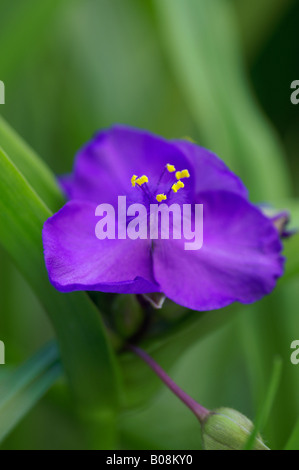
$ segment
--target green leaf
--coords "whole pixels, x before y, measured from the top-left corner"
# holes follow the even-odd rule
[[[256,201],[274,201],[278,198],[287,197],[290,191],[290,180],[285,161],[285,155],[275,133],[263,116],[256,104],[247,79],[242,61],[242,52],[238,46],[240,42],[236,30],[235,16],[231,3],[220,0],[207,1],[203,0],[155,0],[156,7],[169,58],[173,66],[177,79],[198,127],[201,143],[213,150],[231,166],[244,180]]]
[[[24,176],[32,187],[42,199],[49,208],[54,212],[58,210],[64,203],[64,199],[58,186],[54,175],[50,170],[29,146],[24,141],[6,122],[1,116],[0,119],[0,146]]]
[[[299,450],[299,419],[298,419],[293,430],[289,439],[284,449],[285,450]]]
[[[8,372],[0,382],[0,443],[8,434],[20,421],[62,374],[62,368],[58,360],[58,348],[54,342],[44,348],[22,365],[14,370]]]
[[[255,421],[255,425],[252,433],[251,434],[245,447],[245,450],[252,450],[255,440],[257,436],[260,431],[265,426],[270,414],[275,398],[278,389],[282,371],[282,362],[281,358],[277,357],[274,362],[272,374],[269,386],[263,405],[260,410]]]
[[[34,290],[40,301],[48,313],[55,329],[57,336],[63,364],[71,386],[74,393],[85,411],[105,408],[114,409],[118,406],[119,392],[119,383],[116,362],[99,312],[85,293],[61,294],[52,287],[49,281],[44,262],[42,241],[41,234],[44,221],[51,215],[50,211],[4,152],[0,149],[0,242]]]

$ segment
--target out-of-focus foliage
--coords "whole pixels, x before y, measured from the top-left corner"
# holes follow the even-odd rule
[[[299,77],[299,69],[296,63],[299,4],[290,0],[212,0],[74,0],[70,1],[2,0],[0,8],[0,79],[6,84],[6,104],[0,107],[1,114],[35,151],[30,149],[0,121],[0,145],[13,163],[1,167],[0,180],[6,189],[6,217],[11,217],[15,207],[15,223],[20,232],[7,225],[0,230],[6,241],[0,252],[0,339],[6,343],[6,366],[0,366],[0,412],[5,409],[9,421],[9,403],[1,408],[1,386],[16,377],[10,368],[23,362],[50,338],[57,336],[65,344],[65,328],[69,328],[68,343],[63,355],[70,353],[68,377],[78,368],[75,384],[98,369],[85,370],[86,353],[83,340],[79,346],[72,334],[71,312],[58,315],[55,309],[68,309],[69,301],[56,300],[52,304],[44,273],[40,278],[42,256],[37,227],[48,214],[58,208],[62,200],[51,173],[70,172],[76,150],[98,129],[119,122],[145,128],[170,138],[187,136],[216,151],[243,179],[249,188],[252,200],[271,203],[280,208],[289,207],[293,217],[293,226],[299,226],[298,108],[290,103],[290,83]],[[188,393],[211,409],[223,406],[234,408],[254,419],[262,408],[269,385],[274,357],[282,357],[282,376],[269,418],[261,430],[270,448],[282,448],[289,438],[289,446],[298,447],[298,427],[292,432],[299,415],[299,368],[290,363],[290,343],[299,337],[299,236],[286,243],[287,271],[274,293],[260,303],[250,306],[233,306],[221,311],[204,313],[186,312],[167,301],[164,310],[154,313],[157,325],[169,324],[169,328],[148,338],[143,344]],[[118,377],[99,323],[89,311],[82,335],[88,338],[91,323],[96,326],[90,356],[94,358],[102,349],[109,359],[106,371],[116,391],[106,398],[110,405],[88,415],[70,402],[67,382],[59,382],[2,443],[2,448],[72,448],[76,447],[178,449],[200,448],[200,433],[197,421],[158,381],[139,359],[123,353],[119,354],[123,385],[121,413],[116,390]],[[16,404],[20,411],[17,421],[58,375],[58,364],[48,364],[25,384]],[[24,240],[25,251],[20,250],[15,261],[24,276],[20,275],[11,259],[16,233],[22,234],[23,222],[32,228],[32,240]],[[83,294],[73,304],[83,326],[85,308],[94,310]],[[109,298],[101,294],[97,300],[105,319],[109,317]],[[105,395],[100,376],[94,378],[93,401],[99,387]],[[25,218],[13,204],[23,195]],[[50,311],[55,332],[47,319],[45,310]],[[18,196],[14,192],[14,175],[18,184]],[[32,288],[39,294],[41,302],[36,301]],[[98,333],[103,342],[95,345]],[[39,222],[29,219],[34,212]],[[37,263],[29,263],[31,253]],[[98,370],[103,370],[100,356]],[[87,381],[84,394],[90,389]]]

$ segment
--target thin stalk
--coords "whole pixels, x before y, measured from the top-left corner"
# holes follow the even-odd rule
[[[166,373],[147,353],[138,347],[129,344],[128,348],[142,359],[156,374],[173,393],[192,411],[199,420],[202,423],[209,414],[211,412],[202,406],[182,390]]]

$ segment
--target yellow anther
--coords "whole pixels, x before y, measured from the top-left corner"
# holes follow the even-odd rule
[[[158,202],[162,202],[162,201],[167,199],[167,197],[163,192],[162,194],[158,194],[156,197],[156,199]]]
[[[172,190],[176,193],[180,188],[184,188],[184,186],[185,186],[183,182],[179,180],[178,182],[173,184],[172,186]]]
[[[190,176],[190,174],[188,170],[186,169],[185,169],[181,171],[181,178],[189,178]]]
[[[133,175],[131,179],[132,186],[135,187],[137,178],[137,175]]]
[[[174,165],[168,164],[167,163],[166,167],[168,171],[168,172],[172,173],[177,170],[175,169]]]
[[[190,176],[189,170],[185,169],[181,171],[177,171],[175,177],[176,175],[176,179],[179,180],[183,178],[189,178]]]
[[[143,185],[143,184],[148,182],[148,177],[145,175],[142,176],[136,180],[136,182],[139,186]]]

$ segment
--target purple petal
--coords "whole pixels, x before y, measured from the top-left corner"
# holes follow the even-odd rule
[[[223,191],[210,191],[202,194],[197,202],[203,204],[203,247],[197,251],[184,251],[184,240],[162,240],[155,242],[153,256],[155,278],[165,295],[177,303],[196,310],[210,310],[223,307],[235,301],[246,303],[251,303],[260,299],[274,288],[277,278],[281,276],[283,272],[284,259],[280,254],[282,248],[277,231],[270,220],[265,217],[258,209],[236,194]]]
[[[190,167],[190,163],[178,146],[171,142],[145,131],[118,125],[97,134],[86,146],[81,149],[77,155],[74,170],[72,176],[64,176],[60,178],[60,182],[70,199],[86,200],[98,203],[102,202],[116,204],[118,195],[131,195],[131,200],[136,200],[136,188],[132,188],[131,179],[134,173],[138,176],[147,175],[150,183],[155,187],[167,163],[175,165],[179,170]],[[193,177],[188,180],[187,186],[193,184]]]
[[[246,198],[248,197],[248,193],[247,189],[241,180],[227,167],[223,161],[219,159],[216,155],[206,149],[188,141],[183,140],[179,140],[174,142],[181,150],[191,163],[195,173],[195,193],[197,194],[204,191],[211,190],[221,190],[230,191]]]
[[[140,294],[160,291],[159,285],[155,282],[152,272],[152,263],[150,249],[150,244],[148,240],[99,240],[95,234],[95,227],[98,220],[95,216],[95,205],[88,202],[70,201],[61,210],[45,222],[43,230],[43,240],[46,265],[50,280],[56,289],[62,292],[68,292],[76,290],[93,290],[107,292]]]

